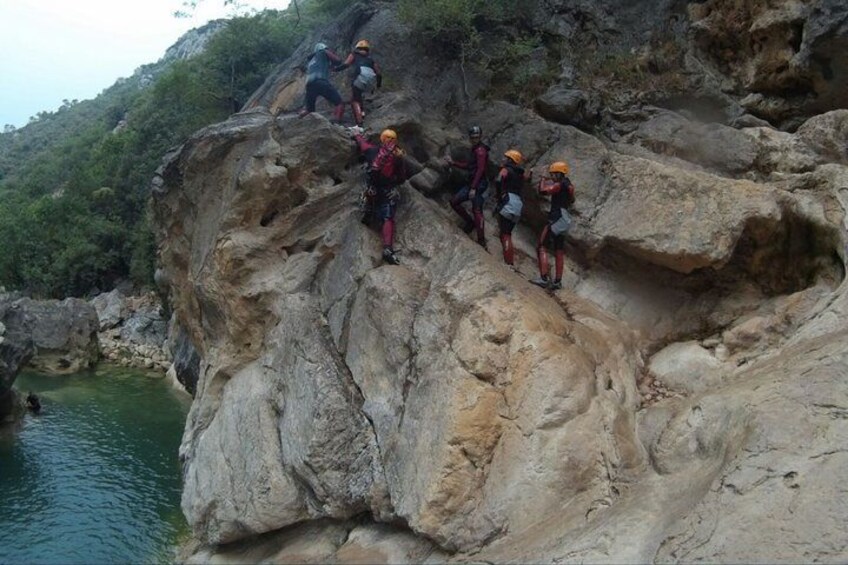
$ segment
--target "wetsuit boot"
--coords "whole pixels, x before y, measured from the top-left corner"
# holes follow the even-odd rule
[[[391,247],[384,247],[383,250],[382,257],[385,262],[394,265],[399,265],[400,262],[394,251]]]

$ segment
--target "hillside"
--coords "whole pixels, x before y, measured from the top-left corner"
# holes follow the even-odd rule
[[[198,132],[166,157],[153,183],[154,221],[163,290],[173,307],[175,328],[202,360],[180,453],[184,466],[183,510],[193,530],[190,562],[844,562],[848,556],[844,494],[846,386],[846,181],[848,177],[845,30],[848,8],[838,2],[741,2],[734,0],[639,2],[414,2],[354,3],[330,25],[308,36],[251,96],[240,113]],[[496,161],[508,148],[520,149],[538,180],[553,161],[568,161],[577,197],[575,226],[569,231],[563,289],[547,292],[527,282],[536,272],[536,237],[544,225],[547,202],[529,189],[516,240],[518,272],[503,266],[489,200],[485,213],[488,252],[465,234],[447,201],[463,180],[445,166],[444,155],[466,153],[469,126],[479,125]],[[328,121],[329,110],[298,118],[306,78],[300,66],[319,39],[343,53],[359,38],[368,38],[387,78],[367,108],[369,130],[396,129],[413,176],[401,188],[397,241],[401,265],[383,264],[379,236],[362,224],[356,207],[363,177],[348,130]]]
[[[323,0],[306,2],[302,14],[269,11],[212,23],[186,34],[156,63],[140,67],[130,78],[119,80],[93,100],[69,102],[55,113],[42,112],[24,128],[0,134],[0,237],[4,242],[4,252],[0,257],[0,285],[38,297],[82,296],[109,289],[128,279],[137,287],[152,286],[154,269],[154,250],[147,209],[149,182],[163,154],[199,128],[226,118],[240,107],[274,67],[287,57],[307,32],[331,16],[334,3]]]

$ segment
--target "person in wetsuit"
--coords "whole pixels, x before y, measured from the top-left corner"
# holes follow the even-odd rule
[[[547,222],[540,235],[537,246],[537,254],[540,276],[530,282],[542,287],[554,290],[562,288],[561,282],[564,265],[564,251],[565,235],[570,227],[572,220],[568,210],[573,206],[575,199],[575,187],[568,178],[569,168],[566,162],[559,161],[552,164],[549,168],[550,178],[540,180],[539,193],[551,197],[551,206]],[[556,267],[555,278],[551,281],[549,275],[549,260],[546,246],[552,246],[555,254]]]
[[[463,229],[467,234],[476,230],[477,241],[481,246],[486,247],[483,212],[483,206],[488,185],[488,180],[486,176],[486,168],[488,163],[489,147],[482,142],[482,129],[478,126],[472,126],[469,130],[469,139],[472,144],[468,160],[462,161],[455,161],[450,156],[446,158],[448,165],[467,170],[469,183],[458,190],[450,201],[451,206],[464,222]],[[461,204],[469,200],[472,204],[473,219]]]
[[[322,97],[335,106],[333,116],[333,121],[341,122],[344,112],[344,106],[341,95],[329,80],[330,70],[336,70],[342,62],[340,57],[331,50],[323,43],[318,42],[315,46],[306,68],[307,78],[305,97],[305,108],[300,116],[315,112],[317,98]]]
[[[395,216],[399,197],[398,186],[406,180],[407,174],[404,158],[404,152],[398,147],[396,131],[387,128],[380,135],[380,145],[371,144],[361,133],[354,136],[357,147],[366,164],[366,187],[365,191],[366,207],[366,216],[363,221],[368,221],[370,215],[374,214],[381,224],[380,228],[383,247],[382,259],[389,264],[398,265],[399,261],[393,248],[395,228]]]
[[[382,84],[382,75],[378,65],[370,54],[370,43],[364,39],[357,42],[353,51],[337,70],[351,68],[350,76],[351,94],[351,105],[356,125],[361,126],[365,116],[363,95],[365,91],[373,81],[373,88],[380,88]],[[363,72],[363,68],[368,69]]]
[[[510,149],[504,153],[504,160],[495,181],[497,203],[495,209],[495,215],[498,222],[500,239],[502,246],[504,262],[508,265],[514,266],[514,248],[512,240],[512,233],[521,216],[523,206],[522,193],[525,182],[532,175],[521,167],[524,157],[518,150]]]

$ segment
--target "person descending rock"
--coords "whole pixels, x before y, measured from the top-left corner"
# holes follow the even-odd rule
[[[307,78],[305,98],[305,109],[301,112],[301,116],[315,112],[317,97],[322,97],[335,106],[333,120],[340,123],[344,113],[344,106],[341,95],[329,80],[330,69],[337,70],[338,66],[342,63],[341,58],[337,55],[324,44],[319,42],[315,45],[313,54],[311,55],[306,68]]]
[[[569,167],[566,162],[559,161],[553,163],[549,168],[550,178],[541,180],[539,186],[539,194],[551,196],[551,206],[547,222],[540,235],[537,247],[537,253],[540,277],[530,282],[539,286],[555,290],[562,288],[561,282],[564,265],[564,247],[565,235],[571,224],[572,220],[568,210],[575,202],[575,188],[567,176],[569,172]],[[552,283],[549,276],[549,261],[546,247],[551,244],[555,252],[556,272]]]
[[[463,229],[467,234],[476,229],[477,242],[486,248],[483,212],[483,205],[488,184],[486,169],[488,163],[489,147],[481,141],[482,131],[479,126],[472,126],[469,130],[469,138],[472,145],[468,161],[455,161],[450,156],[446,158],[447,163],[452,166],[464,169],[468,172],[468,184],[462,187],[451,199],[451,206],[464,222]],[[462,204],[469,199],[472,203],[473,219],[464,208]]]
[[[370,54],[370,43],[364,39],[357,42],[353,51],[337,70],[342,70],[349,67],[352,69],[350,74],[351,88],[351,106],[356,125],[361,126],[365,117],[363,96],[365,92],[371,93],[382,85],[382,76],[379,67]]]
[[[398,147],[396,131],[387,128],[380,134],[380,145],[371,144],[362,134],[355,134],[354,138],[360,153],[364,158],[366,165],[365,211],[364,224],[369,221],[371,215],[375,215],[381,223],[381,232],[383,248],[383,261],[396,265],[400,263],[393,248],[396,209],[399,198],[398,186],[406,180],[407,176],[403,150]]]
[[[495,181],[497,203],[495,209],[495,215],[498,220],[500,241],[502,245],[504,262],[508,265],[514,266],[514,248],[512,240],[512,231],[520,219],[523,207],[522,192],[525,181],[531,177],[531,173],[524,170],[521,166],[524,160],[523,156],[518,150],[510,149],[504,153],[504,160]]]

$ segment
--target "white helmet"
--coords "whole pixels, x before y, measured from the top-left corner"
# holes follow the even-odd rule
[[[323,51],[327,49],[327,45],[325,43],[319,42],[315,45],[314,49],[314,53],[317,53]]]

